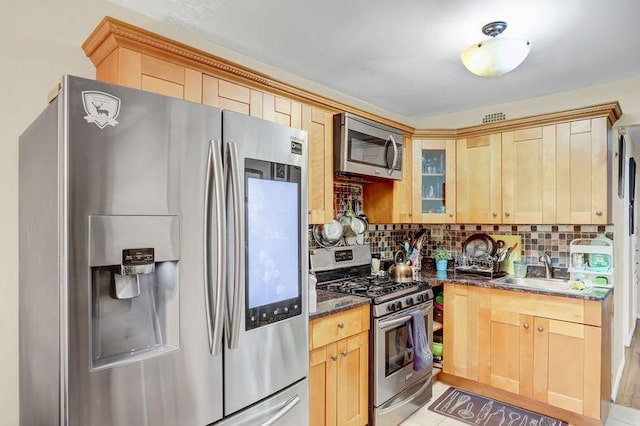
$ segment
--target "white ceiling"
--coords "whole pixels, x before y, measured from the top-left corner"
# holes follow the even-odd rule
[[[340,91],[410,120],[554,93],[611,81],[640,76],[640,0],[487,0],[481,1],[447,0],[314,0],[111,0],[156,19],[178,25],[206,39],[310,80]],[[487,37],[480,32],[483,25],[494,20],[504,20],[509,24],[503,36],[525,36],[532,42],[532,49],[524,63],[512,73],[493,79],[477,77],[466,70],[459,59],[460,52],[467,46]]]

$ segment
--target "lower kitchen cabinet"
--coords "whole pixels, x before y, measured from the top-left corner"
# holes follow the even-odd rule
[[[309,375],[310,397],[310,425],[332,425],[343,426],[367,425],[368,421],[368,380],[369,306],[365,305],[351,310],[312,320],[310,324],[310,368]]]
[[[451,284],[444,284],[444,291],[443,372],[449,374],[477,381],[479,377],[480,370],[487,370],[480,356],[480,348],[481,334],[485,331],[481,328],[480,316],[481,312],[486,310],[485,304],[489,299],[490,289],[486,288]]]
[[[452,376],[466,379],[523,397],[592,419],[594,425],[606,417],[610,392],[610,314],[611,296],[603,302],[522,292],[445,284],[444,372]]]

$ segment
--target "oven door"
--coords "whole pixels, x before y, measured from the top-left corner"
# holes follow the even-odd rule
[[[374,372],[374,406],[379,406],[401,392],[432,373],[432,364],[420,371],[413,371],[413,349],[407,349],[407,340],[408,334],[407,323],[411,318],[410,313],[417,310],[421,312],[424,318],[429,346],[432,347],[433,307],[433,302],[429,301],[412,307],[382,318],[374,318],[374,362],[373,366]]]

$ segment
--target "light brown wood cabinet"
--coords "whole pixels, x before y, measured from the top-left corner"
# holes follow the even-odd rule
[[[334,217],[333,204],[333,113],[305,104],[302,107],[302,130],[308,131],[309,145],[309,181],[308,192],[310,216],[309,223],[331,223]]]
[[[403,144],[403,179],[391,181],[389,180],[365,184],[363,188],[363,201],[369,221],[369,223],[380,223],[384,224],[403,223],[410,223],[415,222],[412,210],[412,192],[415,186],[412,173],[413,164],[412,153],[412,142],[409,137],[405,137]]]
[[[328,425],[349,426],[364,425],[368,424],[368,380],[369,306],[366,305],[353,309],[310,321],[310,370],[309,375],[310,397],[310,425]]]
[[[457,140],[456,158],[457,188],[456,214],[458,223],[501,223],[502,217],[502,136],[499,132],[494,134],[466,138]]]
[[[456,143],[455,139],[430,140],[426,139],[413,139],[412,144],[412,182],[413,186],[411,193],[412,201],[413,221],[417,223],[456,223]]]
[[[552,125],[516,130],[502,133],[502,223],[551,224],[556,223],[556,128]]]
[[[610,309],[611,297],[603,302],[503,290],[445,284],[444,360],[443,372],[479,383],[596,420],[605,418],[608,408],[607,402],[610,392]]]
[[[477,381],[479,377],[480,365],[485,370],[487,365],[481,362],[480,353],[480,344],[482,331],[480,317],[481,308],[489,301],[490,289],[478,287],[449,284],[444,284],[444,313],[443,352],[444,356],[443,365],[443,372],[449,374]]]
[[[606,117],[588,119],[512,130],[458,140],[456,164],[457,176],[457,223],[548,224],[605,224],[610,222],[610,180],[611,156],[607,154],[611,147],[611,130]]]
[[[534,127],[502,133],[502,188],[503,212],[502,223],[530,223],[553,224],[557,223],[578,224],[609,224],[611,212],[609,199],[611,156],[606,153],[611,148],[610,131],[606,116],[598,118],[574,121],[545,126]]]
[[[560,124],[556,126],[557,149],[557,223],[585,223],[604,224],[611,223],[611,205],[610,198],[613,191],[611,183],[611,166],[612,156],[609,152],[611,148],[611,127],[605,117],[589,119]]]

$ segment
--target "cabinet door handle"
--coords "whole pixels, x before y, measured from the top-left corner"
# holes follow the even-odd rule
[[[497,217],[499,215],[495,212],[493,212],[492,215],[493,217]]]
[[[603,212],[599,210],[594,213],[598,216],[602,216]]]
[[[528,329],[529,328],[529,324],[527,323],[526,323],[523,325],[524,329]]]
[[[338,323],[338,328],[343,329],[344,327],[344,323]]]
[[[510,216],[510,212],[506,211],[508,212],[505,212],[505,216],[508,217]]]
[[[455,215],[453,213],[449,213],[449,217],[453,217]]]
[[[337,361],[337,359],[338,357],[334,355],[335,356],[331,356],[331,358],[333,361]]]
[[[348,353],[346,350],[342,352],[342,356],[345,357],[347,357]]]
[[[537,329],[540,333],[541,332],[545,330],[544,329],[542,326],[538,326]]]

